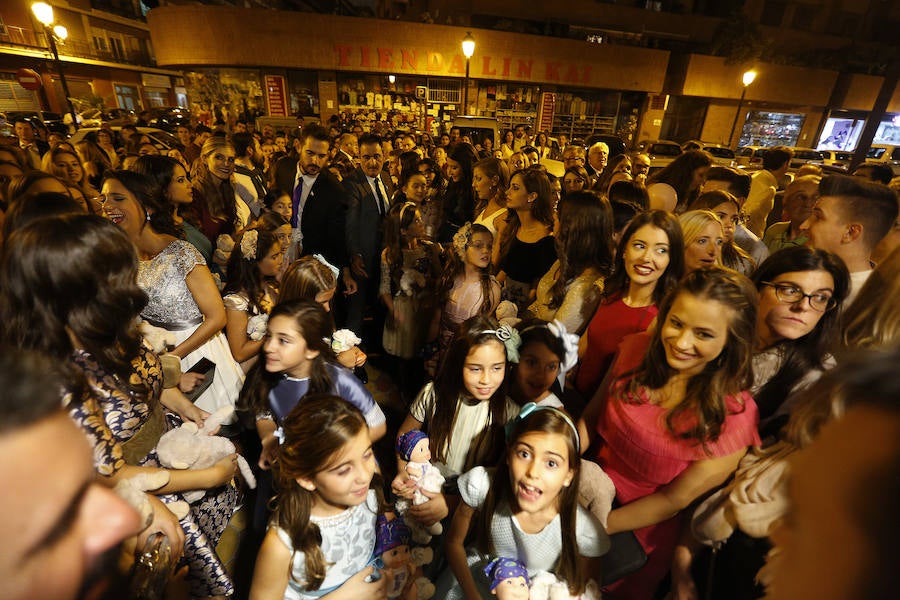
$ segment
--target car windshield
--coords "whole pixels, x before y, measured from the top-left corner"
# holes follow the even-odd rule
[[[735,157],[735,153],[731,149],[727,148],[713,147],[707,147],[703,149],[713,156],[719,158],[723,158],[730,159]]]
[[[650,155],[661,156],[677,156],[681,154],[681,148],[675,144],[652,144],[649,151]]]
[[[154,138],[165,145],[166,147],[171,148],[176,146],[180,144],[180,141],[175,137],[167,132],[163,131],[153,131],[146,134],[153,138]]]

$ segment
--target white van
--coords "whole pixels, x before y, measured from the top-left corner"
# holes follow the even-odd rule
[[[496,118],[467,116],[456,116],[452,122],[452,127],[459,127],[461,131],[461,136],[468,136],[474,145],[480,145],[486,136],[490,136],[493,143],[493,148],[498,148],[501,143],[498,124]]]

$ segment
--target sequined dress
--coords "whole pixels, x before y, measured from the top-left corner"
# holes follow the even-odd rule
[[[86,385],[83,397],[78,399],[67,398],[67,408],[73,419],[87,434],[93,448],[95,468],[102,475],[111,476],[126,465],[159,467],[154,446],[167,427],[159,399],[162,387],[162,371],[158,357],[143,346],[133,364],[131,387],[143,386],[150,390],[145,401],[117,376],[109,373],[87,352],[80,350],[72,354],[72,363],[85,375]],[[191,505],[191,511],[180,523],[185,533],[185,544],[182,564],[187,564],[192,597],[229,596],[233,594],[233,585],[214,548],[237,506],[238,492],[234,486],[229,485],[211,491],[198,503]],[[159,496],[166,503],[184,499],[178,493]]]
[[[149,260],[140,262],[137,280],[139,286],[149,295],[149,301],[140,316],[153,325],[174,333],[176,346],[190,337],[203,321],[203,316],[186,282],[188,275],[197,265],[207,265],[201,254],[190,244],[182,240],[174,240],[161,253]],[[197,400],[194,404],[210,413],[225,405],[234,406],[244,380],[243,370],[233,357],[224,334],[220,331],[181,360],[182,371],[186,372],[204,357],[216,364],[214,382]]]

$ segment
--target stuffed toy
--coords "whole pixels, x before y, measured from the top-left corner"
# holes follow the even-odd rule
[[[604,472],[600,466],[590,460],[581,460],[578,488],[579,504],[586,509],[606,528],[608,516],[612,509],[612,505],[616,492],[615,487],[610,477]]]
[[[162,469],[157,471],[143,471],[129,478],[120,480],[114,488],[115,492],[141,515],[142,523],[149,525],[153,518],[153,508],[147,498],[147,493],[165,486],[169,482],[170,474]],[[189,512],[189,505],[181,500],[166,504],[167,508],[180,520],[184,518]]]
[[[500,302],[495,312],[495,315],[500,324],[505,324],[514,327],[522,320],[517,317],[518,313],[518,308],[515,303],[505,300]]]
[[[229,234],[220,234],[216,240],[216,249],[214,252],[213,262],[223,267],[227,265],[235,245],[234,239]]]
[[[400,290],[403,295],[411,296],[417,291],[423,288],[426,282],[423,274],[413,269],[404,269],[401,276],[400,286]]]
[[[376,538],[375,555],[381,558],[385,573],[389,575],[387,599],[418,600],[426,600],[432,597],[435,591],[434,585],[422,575],[421,565],[429,563],[434,554],[410,552],[411,531],[400,516],[390,520],[384,515],[378,515],[376,525]],[[420,562],[427,557],[427,562]]]
[[[524,564],[519,560],[501,557],[493,560],[483,569],[484,574],[491,580],[490,591],[500,600],[601,600],[601,595],[598,586],[593,580],[589,581],[583,594],[576,596],[570,594],[566,582],[559,580],[552,572],[540,571],[530,578]]]
[[[210,467],[220,460],[236,451],[234,444],[225,437],[208,435],[217,429],[234,414],[234,407],[224,406],[213,413],[206,419],[203,428],[199,428],[194,422],[187,422],[163,435],[158,442],[156,450],[160,463],[167,468],[180,469],[201,469]],[[246,460],[238,455],[238,466],[245,481],[250,488],[256,488],[256,480]],[[184,498],[191,503],[198,501],[205,495],[206,489],[183,492]]]
[[[437,468],[430,463],[431,457],[428,436],[420,430],[414,429],[403,434],[397,441],[396,450],[400,458],[407,462],[406,471],[408,478],[418,484],[413,496],[412,505],[424,504],[430,499],[422,493],[422,489],[432,493],[440,492],[445,480]],[[413,526],[414,539],[418,542],[425,543],[430,542],[430,536],[442,534],[442,525],[438,522],[426,529],[428,535],[423,535],[420,527]],[[395,504],[398,511],[402,516],[410,507],[409,500],[401,498]]]

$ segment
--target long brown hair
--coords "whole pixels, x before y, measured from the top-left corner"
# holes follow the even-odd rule
[[[630,374],[623,376],[635,375],[629,385],[630,397],[639,402],[638,388],[645,386],[651,389],[661,389],[676,372],[668,363],[661,335],[675,301],[680,294],[688,294],[697,298],[713,300],[728,308],[728,338],[719,356],[707,363],[702,371],[689,379],[683,401],[669,412],[666,419],[667,428],[676,437],[701,443],[718,440],[727,415],[724,399],[752,386],[752,358],[758,301],[757,292],[751,281],[739,273],[719,267],[708,267],[693,271],[684,277],[680,283],[666,295],[659,307],[658,324],[651,335],[650,345],[640,366]]]
[[[555,281],[551,289],[551,297],[548,306],[552,309],[557,309],[562,305],[568,285],[576,278],[589,269],[594,269],[605,279],[611,275],[613,262],[612,235],[612,211],[609,203],[605,198],[587,190],[569,194],[561,207],[559,233],[554,239],[559,263],[559,270]]]
[[[439,300],[440,306],[444,306],[449,299],[450,292],[457,278],[464,275],[466,266],[465,253],[474,235],[479,234],[489,234],[493,241],[493,235],[489,229],[483,225],[466,223],[455,235],[465,237],[465,248],[459,249],[453,244],[446,253],[446,263],[443,270],[439,286]],[[489,264],[487,267],[479,269],[482,302],[478,310],[479,315],[490,314],[494,309],[492,297],[492,283],[491,268]]]
[[[305,580],[296,582],[309,591],[319,590],[329,566],[322,551],[322,534],[317,524],[310,519],[315,493],[304,488],[297,482],[298,478],[312,478],[327,466],[346,444],[367,428],[364,417],[357,408],[341,398],[325,394],[307,396],[286,418],[283,425],[284,439],[273,467],[273,475],[276,491],[273,516],[274,523],[289,535],[292,547],[292,559],[289,564],[289,577],[293,578],[293,553],[303,553],[305,560]]]
[[[212,136],[205,141],[202,147],[200,159],[195,161],[191,177],[194,190],[201,196],[207,210],[212,217],[226,223],[223,233],[231,233],[234,229],[236,218],[235,194],[234,185],[231,180],[222,180],[211,173],[207,164],[207,159],[216,152],[226,148],[234,149],[233,145],[222,136]]]
[[[554,210],[550,183],[546,173],[542,169],[529,167],[515,172],[510,178],[510,184],[515,176],[521,177],[524,187],[528,193],[535,193],[537,196],[531,206],[532,216],[550,230],[554,228]],[[508,210],[506,218],[507,224],[500,240],[500,263],[506,257],[521,224],[515,210]]]
[[[318,355],[312,359],[308,394],[332,392],[333,383],[326,367],[326,363],[335,361],[334,354],[328,341],[333,331],[331,318],[321,305],[313,301],[305,300],[294,300],[277,304],[270,313],[269,320],[282,316],[292,318],[298,331],[305,341],[309,350],[317,351]],[[268,397],[270,391],[283,377],[283,373],[270,373],[265,368],[265,343],[259,352],[259,358],[248,373],[237,402],[237,408],[254,416],[270,409]]]
[[[435,460],[446,463],[450,437],[457,415],[459,403],[469,395],[463,384],[462,371],[467,356],[474,347],[489,343],[501,343],[495,332],[499,326],[496,320],[487,316],[478,315],[462,323],[448,348],[440,369],[434,381],[434,406],[432,415],[427,427]],[[506,385],[505,380],[489,400],[490,423],[469,449],[465,469],[496,460],[502,446],[503,427],[506,419]]]
[[[576,521],[580,464],[577,434],[570,423],[564,417],[564,412],[558,409],[548,407],[536,409],[523,418],[516,418],[506,444],[506,454],[499,462],[494,472],[489,490],[481,507],[477,510],[473,519],[475,546],[481,552],[487,555],[496,555],[491,536],[491,522],[496,511],[506,506],[515,513],[514,494],[510,471],[509,461],[519,439],[526,433],[537,432],[562,435],[566,441],[569,467],[573,472],[572,482],[560,491],[557,508],[560,516],[561,537],[563,541],[559,560],[552,571],[568,584],[570,593],[575,596],[584,592],[588,574],[578,568],[578,556],[576,536]]]

